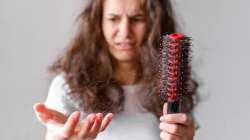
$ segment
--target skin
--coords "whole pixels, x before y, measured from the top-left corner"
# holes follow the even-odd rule
[[[191,117],[184,113],[170,114],[167,113],[167,103],[165,103],[163,109],[163,114],[160,118],[160,122],[159,127],[161,131],[160,136],[162,140],[193,140],[193,139],[195,132],[195,128],[194,123]]]
[[[107,46],[110,53],[113,57],[115,61],[116,70],[115,73],[115,78],[123,85],[133,84],[134,79],[135,81],[136,70],[134,62],[138,49],[141,45],[143,41],[146,28],[145,16],[143,11],[140,7],[140,2],[133,0],[106,0],[104,4],[103,18],[102,27],[104,36],[108,46]]]
[[[105,0],[103,10],[102,30],[107,44],[108,49],[116,64],[114,77],[123,85],[133,84],[135,80],[136,70],[135,61],[139,46],[141,48],[146,28],[145,16],[142,9],[140,7],[140,0]],[[94,113],[90,114],[82,121],[80,121],[80,112],[76,111],[69,116],[67,116],[60,112],[46,107],[43,103],[36,103],[33,107],[38,119],[47,129],[47,133],[46,140],[92,140],[96,138],[98,134],[106,129],[112,120],[114,114],[109,113],[105,116],[101,113]],[[165,113],[166,107],[165,103],[163,111],[164,112],[160,119],[160,123],[159,127],[161,131],[160,136],[162,140],[192,140],[194,135],[194,126],[193,122],[189,116],[183,113],[173,114],[169,114]]]
[[[36,103],[33,107],[34,110],[38,119],[42,124],[46,126],[47,130],[47,133],[46,140],[92,140],[96,138],[98,133],[104,131],[111,121],[114,114],[110,113],[109,113],[105,116],[104,117],[102,113],[93,113],[88,115],[84,120],[80,122],[80,112],[76,111],[74,112],[69,116],[64,115],[64,114],[52,109],[47,108],[44,104],[40,103]]]

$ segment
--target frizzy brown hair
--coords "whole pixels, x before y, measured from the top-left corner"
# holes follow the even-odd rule
[[[105,113],[110,112],[117,113],[123,110],[124,97],[122,88],[114,78],[114,68],[111,57],[106,47],[102,47],[106,44],[102,31],[102,20],[103,4],[104,0],[91,0],[85,8],[83,12],[78,16],[79,27],[76,34],[62,56],[50,67],[51,71],[57,74],[64,73],[64,77],[71,90],[69,94],[79,94],[83,103],[84,112],[101,112]],[[148,111],[153,112],[156,116],[160,116],[162,113],[162,109],[163,101],[155,92],[155,79],[157,72],[155,69],[155,65],[157,61],[157,55],[160,35],[164,33],[172,33],[176,31],[176,23],[173,14],[171,4],[169,0],[144,0],[142,6],[144,9],[146,14],[147,30],[145,37],[144,42],[138,55],[138,68],[136,77],[137,83],[141,84],[150,91],[141,95],[140,99],[143,100],[142,104]],[[186,112],[190,112],[193,107],[193,101],[191,96],[185,100]],[[194,96],[197,85],[190,79],[195,86],[192,86],[190,93]],[[110,93],[110,89],[118,91]]]

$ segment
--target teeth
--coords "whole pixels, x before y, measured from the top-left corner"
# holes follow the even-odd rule
[[[127,44],[121,44],[122,47],[129,47],[131,45]]]
[[[127,49],[132,47],[132,45],[127,43],[117,43],[117,46],[120,48]]]

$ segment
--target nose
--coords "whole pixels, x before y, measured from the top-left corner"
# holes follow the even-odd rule
[[[129,19],[128,18],[124,18],[121,22],[119,28],[119,35],[121,39],[128,39],[130,35],[131,26],[129,22]]]

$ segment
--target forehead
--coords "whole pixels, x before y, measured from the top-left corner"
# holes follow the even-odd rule
[[[123,14],[127,14],[131,15],[132,14],[136,14],[142,12],[143,12],[143,10],[144,0],[104,0],[103,9],[104,14],[111,14],[109,13],[115,14],[119,14],[119,15]]]

